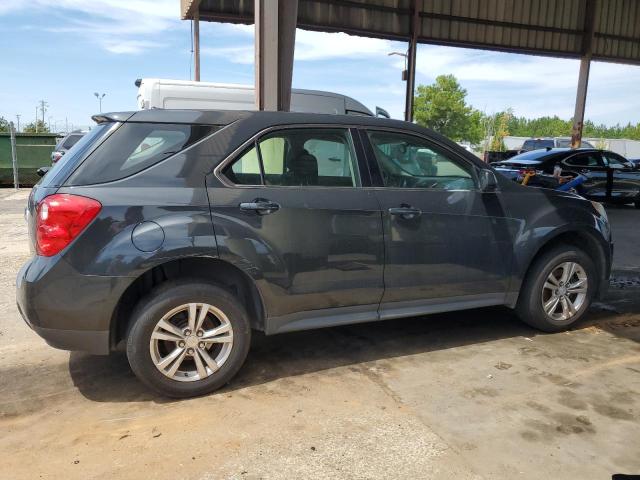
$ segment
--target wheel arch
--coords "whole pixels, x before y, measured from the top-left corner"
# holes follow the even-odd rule
[[[608,254],[603,240],[599,240],[599,235],[597,231],[590,228],[581,228],[556,231],[549,235],[529,257],[525,263],[526,267],[519,277],[519,282],[517,290],[517,295],[508,302],[511,307],[515,306],[523,284],[530,272],[537,259],[547,251],[561,244],[574,246],[579,248],[586,252],[593,261],[597,269],[599,282],[597,287],[596,296],[601,296],[606,289],[611,266],[610,261],[610,254]]]
[[[140,275],[128,286],[120,297],[112,315],[110,326],[110,349],[115,350],[125,339],[135,305],[151,291],[165,282],[184,278],[202,280],[220,286],[240,299],[247,311],[253,329],[264,331],[265,325],[265,310],[261,295],[252,278],[240,268],[233,264],[218,258],[208,257],[187,257],[189,258],[173,259],[150,268]]]

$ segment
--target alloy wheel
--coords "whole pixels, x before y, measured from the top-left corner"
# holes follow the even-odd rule
[[[565,321],[576,315],[586,300],[587,296],[588,280],[587,275],[583,267],[579,264],[575,262],[563,262],[554,268],[549,274],[542,288],[542,304],[544,312],[552,319],[558,321]]]
[[[195,381],[202,380],[211,376],[222,367],[228,358],[233,347],[233,328],[227,316],[217,307],[203,303],[187,303],[179,306],[166,313],[156,324],[151,335],[149,346],[152,360],[157,369],[166,376],[176,381]]]

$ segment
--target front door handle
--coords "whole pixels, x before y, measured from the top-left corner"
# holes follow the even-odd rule
[[[423,213],[420,209],[412,207],[406,204],[403,204],[399,207],[393,207],[388,210],[389,214],[396,216],[399,216],[404,219],[408,220],[413,219],[418,217]]]
[[[275,212],[279,210],[281,206],[277,203],[264,199],[259,198],[251,202],[246,202],[240,203],[239,207],[242,211],[253,212],[257,213],[259,215],[267,215]]]

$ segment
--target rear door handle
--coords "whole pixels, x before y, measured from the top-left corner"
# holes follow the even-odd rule
[[[400,207],[393,207],[388,210],[389,214],[402,217],[404,219],[410,220],[418,217],[422,214],[422,210],[410,206],[403,203]]]
[[[253,202],[246,202],[240,203],[239,207],[243,211],[254,212],[260,215],[267,215],[275,212],[279,210],[281,206],[277,203],[264,199],[259,199],[254,200]]]

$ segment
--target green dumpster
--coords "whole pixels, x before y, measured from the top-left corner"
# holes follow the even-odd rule
[[[18,177],[20,185],[27,186],[31,186],[38,182],[39,178],[36,172],[38,168],[51,165],[51,154],[54,149],[58,139],[56,134],[44,133],[45,134],[25,133],[16,133],[16,151],[18,170]],[[0,185],[13,185],[13,176],[10,133],[0,133]]]

